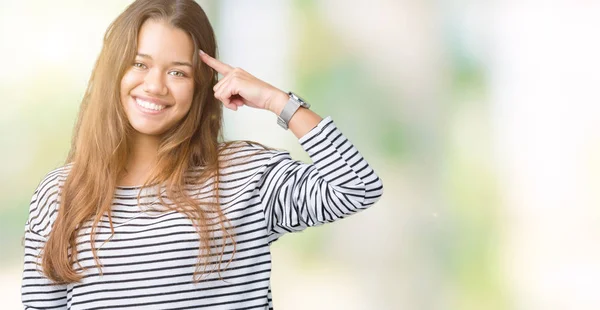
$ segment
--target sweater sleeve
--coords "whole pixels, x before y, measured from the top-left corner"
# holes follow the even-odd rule
[[[46,177],[40,184],[34,193],[31,200],[29,210],[29,215],[25,225],[24,246],[24,265],[22,277],[21,292],[21,299],[25,309],[67,309],[67,292],[66,285],[59,285],[55,284],[45,277],[41,271],[41,261],[39,257],[47,239],[50,228],[50,219],[55,218],[57,209],[56,207],[58,192],[58,187],[56,183],[59,175],[50,173]]]
[[[288,152],[273,151],[258,185],[261,200],[263,205],[271,242],[288,232],[296,232],[312,226],[316,226],[341,219],[371,206],[382,196],[383,188],[381,180],[354,146],[338,129],[330,117],[327,117],[298,141],[313,160],[312,165],[293,160]]]

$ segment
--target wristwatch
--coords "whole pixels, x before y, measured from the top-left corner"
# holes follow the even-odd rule
[[[310,105],[297,95],[290,91],[288,93],[289,97],[288,101],[281,112],[278,117],[277,122],[280,126],[286,130],[288,129],[288,125],[290,120],[296,111],[301,107],[309,109]]]

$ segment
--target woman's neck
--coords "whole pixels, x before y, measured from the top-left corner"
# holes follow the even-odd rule
[[[158,137],[139,134],[132,139],[132,144],[130,150],[130,154],[128,154],[128,161],[126,167],[126,174],[119,180],[118,185],[123,186],[135,186],[143,184],[150,175],[152,169],[156,165],[158,148],[160,140]]]

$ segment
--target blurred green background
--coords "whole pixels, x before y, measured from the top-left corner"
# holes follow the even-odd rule
[[[550,5],[536,0],[523,4],[501,1],[454,1],[230,0],[199,1],[216,29],[220,60],[248,71],[283,90],[293,90],[312,104],[314,112],[331,117],[384,180],[385,194],[373,208],[332,225],[327,225],[284,237],[273,245],[273,290],[275,306],[280,309],[599,309],[597,288],[600,283],[600,193],[600,97],[598,93],[600,42],[591,39],[600,25],[600,4],[567,2]],[[0,117],[0,261],[0,298],[8,309],[20,308],[21,239],[32,193],[46,172],[64,164],[77,111],[107,26],[131,1],[80,1],[0,0],[0,92],[4,100]],[[296,159],[309,160],[292,134],[279,129],[270,113],[243,108],[239,112],[225,111],[225,134],[227,139],[249,139],[290,150]]]

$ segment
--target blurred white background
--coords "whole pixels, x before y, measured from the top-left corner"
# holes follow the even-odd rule
[[[331,116],[341,130],[350,138],[384,181],[385,193],[380,202],[368,210],[341,221],[282,238],[273,245],[273,292],[276,309],[600,309],[600,298],[600,110],[600,3],[596,1],[528,1],[304,0],[198,1],[207,13],[217,34],[220,60],[242,68],[284,90],[294,90],[310,102],[317,113]],[[20,307],[21,239],[31,194],[46,172],[64,163],[78,107],[108,24],[132,1],[0,0],[0,89],[4,102],[0,120],[0,247],[0,297],[6,310]],[[309,160],[292,134],[279,129],[270,113],[244,108],[237,112],[225,111],[227,139],[252,139],[275,147],[288,148],[298,160]]]

